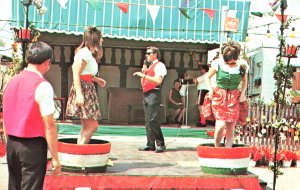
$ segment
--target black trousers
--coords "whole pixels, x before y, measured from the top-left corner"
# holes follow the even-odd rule
[[[145,117],[145,121],[147,138],[147,146],[155,148],[155,141],[157,146],[161,146],[165,145],[164,138],[161,129],[161,120],[160,115],[161,108],[160,110],[161,98],[161,92],[160,90],[156,90],[154,89],[144,93],[144,102],[143,106],[144,106]]]
[[[47,153],[47,143],[45,139],[41,137],[33,138],[20,138],[12,136],[8,136],[7,143],[7,160],[9,176],[9,190],[42,190],[43,188],[44,178],[46,173]]]

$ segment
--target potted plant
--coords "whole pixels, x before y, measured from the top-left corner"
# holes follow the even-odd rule
[[[292,160],[295,158],[295,154],[294,152],[290,150],[285,150],[285,149],[281,151],[282,159],[283,163],[283,167],[290,167],[291,165]]]
[[[271,148],[267,148],[266,150],[265,148],[265,154],[266,158],[269,162],[269,167],[272,166],[270,167],[274,166],[274,154],[275,150]],[[277,151],[276,158],[277,162],[281,161],[283,156],[282,157],[282,153],[278,152]]]
[[[255,167],[258,161],[262,159],[264,155],[264,152],[263,147],[258,147],[254,146],[251,148],[252,156],[251,155],[252,159],[249,164],[249,166],[251,166]],[[252,164],[251,162],[252,161]]]

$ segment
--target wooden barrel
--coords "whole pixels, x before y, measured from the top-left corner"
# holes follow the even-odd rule
[[[248,167],[250,159],[250,154],[251,150],[249,146],[243,145],[235,145],[231,148],[225,148],[224,145],[220,147],[214,147],[214,144],[200,144],[197,148],[198,153],[198,157],[200,165],[202,171],[207,173],[218,174],[235,175],[246,174]]]
[[[58,146],[58,153],[59,159],[62,165],[62,171],[67,172],[74,172],[91,173],[106,172],[107,164],[111,147],[111,143],[108,141],[93,139],[92,138],[89,144],[79,145],[77,143],[77,139],[73,138],[65,138],[63,139],[59,139]]]

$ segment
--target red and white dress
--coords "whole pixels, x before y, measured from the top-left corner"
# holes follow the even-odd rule
[[[239,115],[240,107],[239,97],[241,93],[239,89],[239,86],[242,80],[242,76],[240,74],[240,68],[241,64],[245,64],[247,66],[246,60],[238,60],[235,67],[231,67],[227,64],[221,59],[220,60],[212,63],[212,68],[216,70],[216,79],[217,87],[213,91],[213,96],[211,104],[213,114],[216,120],[219,120],[227,122],[235,122],[239,119]]]

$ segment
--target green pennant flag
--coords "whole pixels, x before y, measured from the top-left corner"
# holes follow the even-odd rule
[[[0,47],[5,47],[5,42],[4,41],[0,39]]]
[[[263,13],[259,12],[251,12],[251,14],[255,16],[262,17],[263,15]]]
[[[192,18],[188,15],[187,11],[188,13],[188,8],[179,8],[180,12],[187,18],[190,19]]]
[[[99,11],[103,10],[102,9],[100,2],[102,1],[98,0],[86,0],[89,5],[94,9]]]

